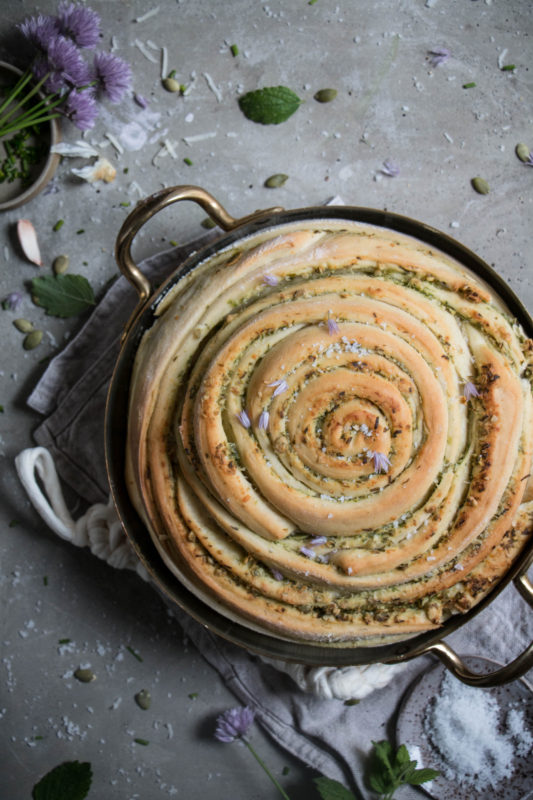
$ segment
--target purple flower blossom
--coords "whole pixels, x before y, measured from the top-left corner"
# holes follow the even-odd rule
[[[317,554],[316,554],[314,550],[311,549],[304,546],[300,547],[300,553],[301,553],[308,558],[313,559],[315,559]]]
[[[248,428],[251,426],[251,422],[249,416],[246,411],[244,409],[236,415],[239,421],[243,427]]]
[[[254,721],[254,712],[251,708],[247,707],[234,708],[227,710],[217,717],[217,726],[214,734],[216,739],[224,743],[231,743],[238,739],[243,737],[248,731]]]
[[[21,304],[23,299],[22,293],[14,291],[7,295],[2,302],[2,308],[5,310],[17,310]]]
[[[94,48],[98,42],[100,37],[100,18],[98,14],[90,8],[80,4],[70,3],[65,0],[59,3],[58,11],[57,24],[60,30],[61,34],[70,39],[80,48]]]
[[[396,163],[389,159],[388,159],[383,162],[383,165],[381,171],[383,174],[389,177],[396,177],[400,173],[400,169]]]
[[[446,48],[436,47],[429,51],[428,52],[430,65],[435,68],[446,62],[450,56],[450,51]]]
[[[276,387],[271,397],[275,397],[288,390],[289,387],[287,381],[283,379],[280,379],[266,385],[269,387]]]
[[[479,393],[474,383],[468,381],[464,384],[463,393],[464,398],[467,402],[475,397],[479,397]]]
[[[391,467],[391,462],[385,454],[378,451],[367,450],[367,455],[373,459],[373,463],[374,471],[378,473],[384,472],[388,472],[389,465]]]
[[[110,53],[101,52],[96,54],[94,60],[94,79],[97,85],[106,97],[113,103],[117,103],[121,101],[126,91],[131,88],[132,74],[130,66],[122,59]]]
[[[93,127],[98,113],[96,102],[93,94],[88,89],[82,92],[72,91],[68,96],[64,105],[60,107],[61,112],[80,130],[87,130]]]
[[[260,416],[259,419],[258,424],[258,428],[261,429],[266,430],[268,426],[269,422],[269,412],[267,411],[263,411]]]
[[[90,71],[76,46],[69,40],[62,36],[58,36],[50,41],[45,59],[39,59],[33,69],[35,76],[39,79],[51,72],[45,83],[46,90],[53,93],[67,90],[73,87],[82,87],[90,82]]]
[[[17,26],[25,38],[31,43],[39,49],[46,52],[51,42],[59,33],[57,22],[53,17],[47,16],[39,15],[35,17],[28,18],[22,23]]]
[[[271,286],[276,286],[279,282],[279,280],[277,276],[269,274],[270,273],[265,273],[263,277],[263,282],[268,285]]]
[[[147,100],[143,96],[136,93],[133,96],[134,102],[143,109],[147,108],[149,104]]]
[[[337,323],[333,318],[329,317],[327,321],[328,331],[329,335],[334,335],[338,333],[339,331],[339,327]]]

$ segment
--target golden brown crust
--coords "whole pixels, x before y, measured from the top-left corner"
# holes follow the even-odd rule
[[[531,343],[485,286],[450,259],[407,237],[345,221],[286,227],[254,237],[200,265],[161,301],[155,326],[147,332],[137,354],[130,398],[127,475],[133,499],[170,567],[201,597],[239,620],[291,639],[359,645],[375,636],[406,636],[438,626],[448,615],[469,609],[499,580],[524,545],[531,529],[531,456],[533,448],[532,395],[526,371],[531,364]]]

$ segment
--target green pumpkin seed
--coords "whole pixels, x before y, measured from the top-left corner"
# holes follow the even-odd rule
[[[288,178],[288,175],[280,173],[279,174],[275,174],[269,177],[264,183],[265,187],[270,188],[278,188],[284,185]]]
[[[96,680],[96,676],[92,670],[87,668],[78,668],[74,673],[74,677],[79,681],[84,683],[88,683]]]
[[[176,93],[181,91],[181,85],[179,81],[172,77],[166,77],[162,82],[164,87],[167,91],[172,93]]]
[[[69,257],[66,255],[60,255],[55,258],[53,265],[53,270],[56,275],[63,274],[68,270],[69,264]]]
[[[40,330],[34,330],[26,334],[23,342],[23,346],[25,350],[31,350],[37,347],[41,343],[43,336],[43,332]]]
[[[146,710],[150,709],[151,701],[151,695],[149,691],[145,689],[142,689],[136,694],[134,698],[137,704],[141,709]]]
[[[484,179],[480,177],[474,177],[471,182],[472,186],[477,193],[485,195],[489,193],[490,189],[488,182]]]
[[[330,88],[325,88],[327,89],[322,89],[316,92],[314,96],[315,100],[321,103],[326,103],[330,102],[336,98],[337,94],[337,90]]]
[[[21,318],[13,320],[13,324],[20,332],[24,333],[28,333],[34,330],[33,324],[28,320]]]
[[[216,227],[216,223],[210,217],[206,217],[201,223],[202,227],[206,229],[211,229],[215,227]]]
[[[518,158],[523,162],[528,162],[530,155],[530,150],[527,145],[523,143],[516,144],[515,152]]]

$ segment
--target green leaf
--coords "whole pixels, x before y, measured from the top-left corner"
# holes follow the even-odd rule
[[[368,783],[370,787],[376,792],[380,794],[385,794],[389,792],[395,788],[390,782],[388,777],[379,772],[374,772],[369,774],[368,779]]]
[[[323,776],[313,779],[316,785],[322,799],[323,800],[356,800],[355,796],[339,782]]]
[[[70,761],[59,765],[46,774],[34,787],[32,793],[33,800],[84,800],[90,789],[92,778],[92,771],[90,763],[86,762]]]
[[[32,297],[36,304],[43,307],[49,315],[65,318],[79,314],[96,304],[94,294],[91,286],[84,276],[71,274],[60,274],[40,277],[32,279]]]
[[[411,774],[406,782],[413,785],[419,785],[426,782],[434,779],[440,775],[439,771],[429,768],[422,768],[417,770],[416,770]]]
[[[249,92],[239,98],[239,106],[244,115],[253,122],[264,124],[278,124],[288,119],[299,107],[302,101],[292,90],[284,86],[268,87]]]
[[[395,763],[400,766],[410,763],[410,758],[409,753],[405,745],[401,745],[396,752],[395,759]],[[414,762],[414,766],[416,766],[416,762]]]

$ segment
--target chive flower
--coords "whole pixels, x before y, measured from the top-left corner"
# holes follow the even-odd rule
[[[95,55],[93,67],[94,67],[94,80],[97,86],[108,99],[113,103],[117,103],[121,101],[126,91],[130,90],[132,76],[131,69],[129,65],[122,59],[110,53],[100,52]]]
[[[373,465],[375,473],[387,473],[390,465],[391,467],[391,462],[385,454],[379,451],[367,450],[367,454],[373,461]]]
[[[334,335],[338,333],[339,331],[339,327],[337,323],[333,318],[329,317],[328,318],[327,322],[328,332],[330,335]]]
[[[267,285],[272,286],[276,286],[279,282],[279,280],[277,276],[267,273],[266,272],[263,276],[263,282]]]
[[[441,47],[437,47],[427,52],[429,56],[430,65],[435,68],[446,62],[450,57],[450,51],[446,48]]]
[[[467,402],[471,400],[472,398],[479,397],[479,393],[474,383],[468,381],[464,383],[463,394],[464,397]]]
[[[98,113],[96,101],[93,94],[87,91],[79,92],[74,91],[70,93],[65,102],[62,112],[78,129],[83,131],[92,128]]]
[[[52,17],[39,14],[38,16],[28,18],[17,26],[21,33],[28,41],[28,42],[41,51],[46,52],[52,40],[56,38],[59,33],[57,21]]]
[[[243,427],[248,428],[251,426],[251,422],[248,413],[243,408],[236,416],[239,421]]]
[[[269,419],[269,412],[267,411],[263,411],[260,415],[258,423],[258,428],[264,430],[268,429]]]
[[[287,381],[283,379],[279,379],[266,385],[269,387],[276,387],[271,397],[275,397],[279,395],[288,390],[289,387]]]
[[[255,715],[253,710],[247,706],[245,707],[228,709],[216,718],[217,726],[214,734],[216,739],[224,743],[233,743],[236,739],[240,739],[248,732],[254,721]]]
[[[400,173],[400,169],[396,163],[389,159],[388,159],[383,162],[381,172],[388,177],[396,177]]]
[[[2,302],[2,308],[5,310],[17,310],[22,303],[23,297],[22,293],[16,291],[10,293],[6,296]]]
[[[100,17],[95,11],[88,7],[63,0],[59,3],[57,21],[57,25],[61,34],[70,39],[80,48],[93,48],[98,44],[100,37]]]

